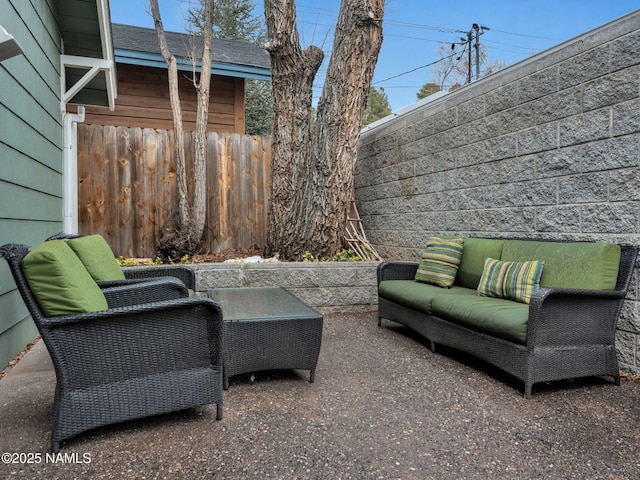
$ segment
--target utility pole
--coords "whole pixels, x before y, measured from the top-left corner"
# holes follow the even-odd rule
[[[468,54],[467,77],[467,83],[471,83],[472,79],[472,49],[475,48],[476,57],[475,61],[476,73],[475,77],[477,82],[480,76],[480,37],[484,32],[490,28],[474,23],[468,32],[456,31],[460,33],[466,34],[466,37],[460,37],[460,41],[452,43],[451,48],[454,52],[456,45],[464,46]],[[455,59],[460,60],[464,51],[464,49],[460,56]],[[475,32],[475,44],[473,42]]]
[[[472,39],[472,30],[470,30],[467,34],[468,38],[467,42],[468,46],[468,76],[467,83],[471,84],[472,78],[472,49],[471,45]]]
[[[480,42],[479,37],[483,34],[485,30],[489,30],[489,28],[484,26],[479,25],[475,22],[472,26],[472,30],[475,31],[475,42],[474,47],[476,51],[476,82],[480,76]],[[469,33],[471,34],[471,30]]]

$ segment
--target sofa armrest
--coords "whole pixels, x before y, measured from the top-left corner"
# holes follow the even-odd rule
[[[614,344],[616,324],[621,307],[626,294],[625,290],[591,290],[548,288],[541,288],[532,294],[529,306],[529,313],[527,329],[527,347],[531,349],[549,346],[603,344]]]
[[[418,266],[418,262],[394,261],[382,261],[377,268],[377,280],[378,284],[384,280],[414,280]]]

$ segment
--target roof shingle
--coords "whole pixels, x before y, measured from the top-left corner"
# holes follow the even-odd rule
[[[270,61],[267,53],[255,45],[247,42],[215,38],[213,39],[212,60],[218,62],[270,69]],[[113,45],[115,49],[119,49],[154,54],[161,54],[155,29],[119,24],[112,24]],[[165,31],[167,43],[171,53],[177,57],[189,58],[191,54],[191,43],[195,42],[197,56],[201,56],[202,46],[202,37],[181,33]]]

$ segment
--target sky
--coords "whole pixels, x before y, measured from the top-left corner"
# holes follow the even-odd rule
[[[480,43],[486,47],[487,57],[485,65],[500,60],[508,66],[555,46],[640,8],[640,0],[456,0],[451,2],[439,0],[386,0],[383,24],[383,43],[374,74],[373,87],[384,88],[393,112],[416,101],[416,94],[422,85],[434,79],[432,63],[438,59],[438,47],[443,44],[449,52],[453,42],[461,43],[474,23],[486,28],[480,38]],[[320,95],[326,67],[332,49],[333,27],[337,19],[340,0],[296,0],[299,31],[303,48],[313,44],[325,50],[325,63],[320,69],[314,90],[316,98]],[[110,0],[112,22],[153,28],[147,0]],[[165,30],[180,32],[185,31],[184,10],[188,7],[189,0],[159,0]],[[264,21],[262,0],[256,0],[255,13]],[[458,44],[455,52],[462,52],[462,47]]]

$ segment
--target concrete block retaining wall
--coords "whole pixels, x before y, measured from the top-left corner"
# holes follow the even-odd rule
[[[356,170],[356,197],[368,238],[384,258],[418,259],[428,235],[440,233],[495,237],[532,237],[584,240],[603,240],[640,245],[640,10],[490,76],[413,109],[362,133]],[[640,376],[640,308],[637,273],[618,325],[618,352],[622,368]]]
[[[206,289],[220,287],[252,287],[277,285],[285,288],[309,305],[322,313],[334,311],[358,311],[377,308],[377,290],[376,269],[379,262],[304,262],[256,263],[234,262],[232,263],[211,263],[194,265],[198,294],[206,294]]]

